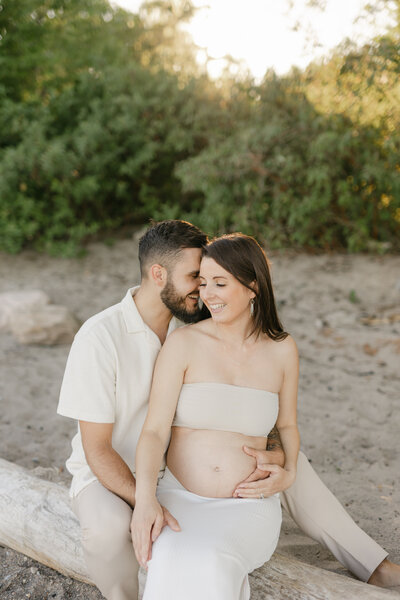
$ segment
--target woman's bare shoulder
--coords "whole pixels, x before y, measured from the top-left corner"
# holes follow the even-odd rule
[[[289,333],[284,339],[280,340],[273,340],[269,338],[268,342],[272,348],[274,353],[278,356],[283,358],[298,357],[298,352],[297,345],[293,337]]]
[[[210,326],[211,318],[197,323],[184,325],[178,328],[168,335],[166,342],[169,345],[176,344],[174,345],[192,343],[194,339],[202,335],[206,334],[210,334],[211,330]]]
[[[281,341],[276,343],[276,348],[278,359],[283,368],[285,373],[293,373],[298,372],[299,366],[299,361],[297,345],[294,339],[289,335],[285,339]]]

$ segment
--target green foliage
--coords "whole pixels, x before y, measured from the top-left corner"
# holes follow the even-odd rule
[[[187,126],[188,118],[190,122],[191,89],[180,90],[173,76],[166,73],[151,74],[140,66],[128,67],[108,68],[99,77],[89,73],[79,75],[73,88],[68,88],[51,99],[47,106],[36,106],[35,120],[28,122],[22,109],[16,120],[13,144],[4,145],[0,153],[0,235],[2,248],[11,252],[19,251],[26,242],[33,241],[38,248],[70,255],[78,241],[102,228],[114,228],[126,223],[133,223],[145,220],[151,207],[179,198],[180,186],[173,174],[174,164],[196,148],[196,130]]]
[[[28,245],[53,254],[69,256],[79,253],[85,239],[92,234],[146,221],[150,218],[187,218],[212,234],[241,229],[276,247],[339,248],[380,252],[400,249],[400,139],[398,31],[396,27],[367,47],[342,49],[328,62],[280,79],[270,72],[258,87],[251,80],[211,82],[194,61],[194,47],[180,26],[193,12],[193,6],[185,0],[148,2],[138,16],[111,7],[106,0],[0,0],[0,249],[15,253]]]
[[[260,98],[251,118],[220,144],[208,147],[196,156],[180,164],[176,172],[182,180],[185,192],[195,194],[200,208],[196,221],[208,231],[216,234],[241,229],[267,241],[268,245],[274,247],[285,246],[331,248],[344,246],[353,252],[368,249],[370,240],[376,240],[378,246],[389,242],[392,248],[399,248],[399,215],[400,209],[399,174],[394,165],[397,154],[389,147],[382,146],[379,132],[373,126],[355,127],[349,119],[341,115],[323,115],[317,112],[302,92],[296,89],[291,78],[286,80],[273,77],[265,80],[258,90]],[[196,215],[192,212],[184,216],[194,219]]]

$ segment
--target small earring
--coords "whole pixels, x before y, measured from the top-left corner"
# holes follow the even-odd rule
[[[198,301],[198,306],[199,310],[202,310],[204,304],[201,298],[199,296]]]
[[[250,302],[250,315],[253,316],[254,314],[254,307],[255,301],[253,297]]]

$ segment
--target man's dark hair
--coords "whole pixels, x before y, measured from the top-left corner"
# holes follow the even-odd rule
[[[206,234],[193,224],[182,220],[167,220],[153,224],[139,240],[139,258],[141,274],[142,278],[146,276],[147,268],[152,264],[158,263],[166,268],[169,273],[172,270],[182,250],[188,248],[204,248],[208,240]]]

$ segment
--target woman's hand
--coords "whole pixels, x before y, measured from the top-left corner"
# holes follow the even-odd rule
[[[147,568],[147,562],[151,557],[151,551],[153,540],[153,535],[156,540],[155,534],[161,531],[164,516],[162,508],[155,498],[148,501],[136,502],[132,517],[131,526],[131,533],[133,545],[138,562],[143,567]]]
[[[252,473],[241,483],[246,483],[269,478],[270,472],[267,467],[268,465],[273,464],[283,467],[285,463],[285,456],[283,450],[279,447],[273,450],[261,450],[244,445],[242,449],[248,455],[252,457],[256,460],[256,467]],[[239,483],[237,487],[239,487]]]
[[[287,489],[294,483],[296,475],[295,471],[289,471],[277,465],[271,464],[258,465],[257,468],[270,473],[267,478],[251,482],[244,482],[239,484],[233,493],[233,497],[242,498],[265,498]]]
[[[161,506],[154,497],[152,500],[136,502],[131,522],[131,533],[132,541],[136,556],[140,566],[147,568],[147,563],[151,558],[152,544],[160,534],[162,529],[165,525],[169,525],[174,531],[180,531],[180,527],[176,519],[171,515],[167,509]]]

